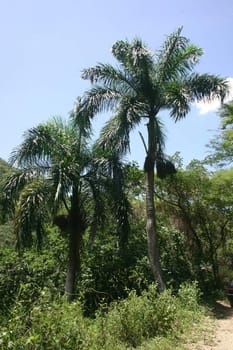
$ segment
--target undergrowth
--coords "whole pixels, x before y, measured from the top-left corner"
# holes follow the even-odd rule
[[[101,305],[94,319],[84,317],[81,303],[77,301],[69,304],[63,297],[58,297],[55,301],[51,296],[50,292],[46,288],[42,290],[38,299],[28,309],[20,300],[16,302],[7,323],[0,331],[0,349],[35,350],[119,350],[136,348],[141,350],[148,349],[175,349],[175,345],[186,331],[191,328],[194,323],[198,323],[202,316],[202,312],[198,304],[199,292],[196,284],[185,284],[180,287],[178,295],[173,295],[169,289],[160,294],[156,291],[156,286],[152,285],[138,297],[134,291],[130,291],[126,299],[113,302],[111,305]]]

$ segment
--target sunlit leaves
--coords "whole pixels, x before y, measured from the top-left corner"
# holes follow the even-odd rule
[[[192,70],[197,63],[198,63],[199,59],[203,53],[202,49],[194,45],[190,44],[188,38],[181,36],[182,28],[178,28],[178,30],[170,35],[165,41],[162,47],[157,54],[157,75],[158,79],[162,82],[174,80],[186,77]]]
[[[221,128],[219,134],[214,137],[210,142],[208,146],[211,152],[209,156],[207,156],[206,160],[209,164],[213,165],[224,166],[231,164],[233,161],[233,103],[232,101],[228,103],[223,105],[222,109],[220,109],[221,123]]]

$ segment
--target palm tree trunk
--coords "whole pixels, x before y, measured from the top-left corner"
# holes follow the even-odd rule
[[[162,276],[162,272],[159,259],[160,257],[158,243],[157,231],[156,224],[155,205],[154,200],[154,171],[156,156],[156,132],[155,128],[156,126],[154,121],[153,114],[149,119],[149,123],[147,124],[148,136],[148,147],[147,156],[145,160],[144,166],[144,170],[146,174],[146,212],[147,218],[146,229],[147,233],[148,253],[153,275],[155,280],[158,284],[159,291],[163,291],[166,287]]]
[[[68,218],[69,246],[68,259],[68,265],[66,279],[65,288],[65,292],[67,296],[68,301],[72,301],[74,297],[75,285],[77,275],[80,271],[81,266],[80,257],[80,249],[81,245],[82,235],[85,229],[79,205],[79,195],[78,186],[74,186],[72,192],[71,203],[71,207],[70,212]]]
[[[81,238],[82,236],[80,231],[74,228],[73,227],[70,232],[69,241],[68,263],[65,286],[65,293],[69,302],[73,300],[74,296],[75,284],[77,275],[80,271],[81,264],[80,263],[80,253]]]
[[[146,207],[147,221],[146,226],[148,245],[148,253],[152,270],[152,272],[156,282],[158,283],[158,287],[159,291],[163,291],[166,287],[162,276],[162,272],[159,259],[159,251],[157,235],[156,222],[155,212],[154,197],[154,169],[146,173]]]

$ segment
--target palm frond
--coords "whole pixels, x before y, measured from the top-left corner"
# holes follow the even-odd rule
[[[133,75],[139,71],[140,69],[142,73],[149,67],[153,66],[154,61],[153,60],[153,54],[140,39],[136,38],[131,42],[119,40],[112,47],[112,52],[114,56],[121,64],[125,71],[129,71]]]
[[[5,196],[13,199],[17,198],[18,195],[27,183],[31,182],[35,175],[35,172],[33,168],[31,169],[32,168],[28,169],[17,170],[7,177],[4,183],[3,191]]]
[[[100,136],[98,140],[97,141],[97,145],[102,148],[106,150],[115,150],[115,152],[123,154],[129,151],[130,146],[129,139],[129,132],[128,127],[126,128],[123,127],[123,123],[120,120],[118,115],[113,117],[112,117],[109,122],[107,122],[100,132]]]
[[[129,134],[132,127],[127,121],[125,117],[122,112],[122,115],[118,114],[110,119],[106,124],[101,131],[99,139],[97,141],[97,145],[105,149],[106,150],[110,150],[115,153],[123,155],[130,151],[130,141]]]
[[[57,140],[49,125],[42,125],[32,128],[25,132],[23,136],[24,140],[22,144],[11,153],[10,159],[10,163],[15,166],[26,166],[39,163],[41,161],[49,162],[50,157],[51,153]]]
[[[189,44],[189,40],[185,37],[181,36],[182,26],[177,31],[171,34],[164,43],[162,47],[157,54],[157,59],[156,70],[157,80],[163,82],[178,79],[181,77],[185,77],[193,68],[198,62],[203,53],[203,50],[195,45]]]
[[[106,177],[105,176],[105,172],[102,167],[98,161],[91,162],[93,166],[89,169],[89,172],[85,176],[85,182],[83,183],[82,190],[83,188],[82,194],[85,198],[85,207],[89,214],[90,234],[90,241],[93,242],[95,238],[97,231],[98,227],[103,227],[103,225],[106,220],[106,195],[105,190],[106,190],[104,185]]]
[[[130,230],[129,218],[130,208],[130,204],[126,194],[125,188],[125,184],[124,171],[123,172],[124,165],[119,154],[112,154],[109,160],[109,166],[111,170],[112,174],[111,179],[110,199],[113,207],[113,211],[117,224],[117,233],[119,237],[120,241],[120,245],[123,246],[128,241],[128,237]]]
[[[108,111],[114,109],[118,105],[119,101],[122,96],[122,94],[116,91],[110,89],[106,89],[100,86],[95,86],[89,91],[85,93],[83,100],[83,107],[89,114],[91,118],[96,114],[100,112],[103,112]]]
[[[82,145],[85,141],[85,144],[90,137],[92,133],[91,119],[89,114],[87,110],[84,109],[82,105],[82,101],[80,97],[79,96],[76,100],[74,107],[70,114],[71,126],[75,127],[74,128],[77,132],[77,137],[80,141],[81,138],[81,140]]]
[[[73,187],[78,185],[81,177],[81,173],[83,170],[82,164],[81,166],[79,162],[72,162],[72,158],[67,161],[61,161],[55,164],[51,167],[50,176],[48,180],[51,184],[51,195],[53,199],[53,212],[56,212],[60,206],[64,203],[65,200],[71,196]]]
[[[176,122],[180,119],[185,117],[190,110],[190,98],[189,94],[185,88],[184,85],[183,81],[178,80],[176,81],[170,82],[165,85],[164,102],[164,106],[165,104],[166,108],[170,108],[170,115]]]
[[[146,45],[142,43],[141,40],[136,38],[130,43],[122,41],[117,41],[113,46],[112,50],[113,54],[118,60],[121,64],[122,71],[124,71],[127,76],[127,81],[133,90],[134,94],[131,93],[131,96],[135,97],[135,92],[137,97],[141,97],[143,101],[150,99],[153,95],[153,86],[154,64],[154,56],[152,51],[148,49]]]
[[[15,231],[17,238],[18,246],[31,244],[32,236],[32,232],[35,231],[39,241],[41,240],[42,228],[42,223],[48,215],[46,204],[47,204],[50,196],[50,190],[48,186],[48,182],[41,179],[35,179],[23,188],[21,193],[17,204],[15,216]]]
[[[53,161],[62,157],[69,155],[70,151],[70,144],[73,143],[73,144],[77,143],[77,136],[74,130],[72,129],[70,124],[65,122],[59,117],[55,117],[47,122],[36,127],[32,128],[23,134],[24,140],[19,147],[12,152],[10,160],[13,165],[20,167],[29,167],[33,166],[42,167],[47,167]]]
[[[229,92],[229,86],[227,80],[223,78],[214,75],[206,74],[195,74],[191,75],[184,83],[184,87],[189,95],[190,101],[198,101],[203,100],[210,101],[213,99],[218,98],[222,103]]]
[[[62,161],[52,167],[51,172],[51,181],[53,184],[53,193],[54,201],[56,205],[63,200],[72,188],[72,182],[70,178],[67,175],[68,170],[67,167],[63,167]]]
[[[83,79],[88,79],[90,80],[92,84],[98,84],[106,88],[121,92],[122,94],[126,94],[133,89],[133,85],[131,81],[131,76],[126,72],[128,71],[121,71],[120,69],[116,68],[109,64],[101,64],[101,63],[96,66],[85,70],[84,69],[82,76]]]
[[[154,135],[156,147],[156,158],[163,156],[164,149],[165,145],[166,137],[164,129],[164,125],[158,115],[155,119],[154,117],[154,125],[155,123],[154,130]]]
[[[130,132],[141,122],[141,118],[146,114],[145,105],[136,99],[130,98],[129,100],[127,96],[121,99],[121,103],[116,113],[105,125],[102,129],[100,135],[99,139],[97,141],[97,145],[107,150],[111,150],[111,152],[123,155],[130,151]]]
[[[95,197],[97,201],[95,204],[95,210],[99,211],[100,218],[102,219],[102,223],[106,219],[101,212],[103,209],[103,202],[106,206],[106,202],[111,211],[116,223],[116,232],[118,236],[120,241],[120,245],[123,246],[127,242],[130,229],[129,221],[130,205],[126,193],[126,188],[124,174],[124,163],[121,154],[115,152],[108,149],[104,151],[98,148],[98,156],[94,162],[95,166],[95,173],[98,173],[97,181],[99,186],[93,186],[95,193]],[[104,198],[102,198],[102,193],[104,193]],[[96,188],[98,188],[98,192],[96,192]],[[95,212],[97,215],[97,211]]]

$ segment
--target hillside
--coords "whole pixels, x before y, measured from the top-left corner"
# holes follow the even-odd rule
[[[8,221],[8,216],[6,210],[6,204],[4,199],[3,192],[2,188],[4,179],[10,172],[11,171],[11,167],[7,162],[0,158],[0,246],[12,244],[14,243],[13,232],[13,227],[11,221]]]
[[[11,166],[6,161],[1,158],[0,159],[0,179],[2,176],[3,175],[9,172],[11,168]]]

